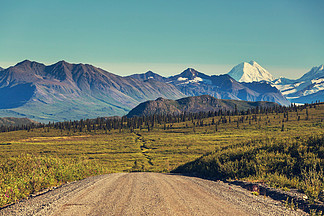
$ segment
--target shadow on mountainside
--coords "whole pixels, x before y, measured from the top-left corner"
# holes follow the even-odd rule
[[[28,102],[34,94],[36,88],[35,86],[30,84],[31,83],[25,83],[27,84],[22,84],[11,86],[0,88],[0,109],[8,109],[20,107]]]

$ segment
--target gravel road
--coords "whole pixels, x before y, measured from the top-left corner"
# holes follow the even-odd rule
[[[211,181],[198,178],[171,174],[147,173],[117,173],[88,178],[81,181],[70,183],[47,193],[25,200],[1,210],[0,215],[173,215],[242,215],[306,215],[302,210],[295,211],[287,209],[279,202],[263,196],[256,196],[238,186],[229,185],[220,181]]]

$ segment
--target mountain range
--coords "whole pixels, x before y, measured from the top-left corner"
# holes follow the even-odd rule
[[[213,112],[221,110],[233,111],[236,109],[239,111],[245,111],[251,108],[260,107],[273,107],[279,105],[273,102],[260,101],[256,102],[244,101],[235,100],[219,99],[213,97],[209,95],[204,95],[200,96],[196,96],[183,98],[176,100],[172,100],[163,98],[159,98],[155,100],[147,101],[140,104],[130,111],[127,115],[127,117],[142,116],[156,115],[165,114],[180,114],[184,112],[190,113],[203,112]]]
[[[282,77],[278,79],[274,79],[270,73],[254,61],[249,62],[244,62],[234,67],[228,74],[236,80],[242,82],[254,82],[267,83],[281,91],[281,92],[290,102],[303,104],[304,103],[310,103],[318,101],[324,101],[324,64],[317,67],[313,67],[310,71],[306,73],[300,78],[295,80]]]
[[[271,85],[275,87],[281,91],[283,95],[285,95],[287,99],[294,103],[310,103],[318,101],[324,101],[324,65],[320,65],[319,67],[314,67],[308,72],[298,79],[294,80],[289,79],[285,78],[281,78],[271,81]]]
[[[174,85],[177,89],[187,96],[191,96],[210,95],[216,98],[221,99],[229,99],[251,101],[266,101],[275,102],[282,105],[289,105],[290,103],[280,92],[279,90],[267,83],[251,82],[253,83],[242,83],[237,81],[227,74],[221,75],[214,75],[210,76],[197,71],[192,68],[188,68],[180,74],[166,78],[154,73],[150,72],[145,73],[140,76],[138,74],[129,76],[143,81],[149,76],[149,80],[157,78],[162,82]]]
[[[95,118],[99,116],[121,116],[126,114],[133,108],[143,102],[161,97],[173,100],[191,96],[209,95],[219,99],[227,99],[249,101],[266,101],[273,102],[283,105],[288,105],[292,102],[313,101],[323,97],[323,65],[313,69],[298,80],[291,80],[284,78],[274,80],[271,74],[254,61],[244,62],[234,67],[228,74],[220,75],[207,75],[192,68],[188,68],[179,74],[168,77],[164,77],[151,71],[141,74],[134,74],[130,76],[122,77],[88,64],[72,64],[62,61],[47,66],[41,63],[27,60],[0,71],[0,116],[25,117],[41,122],[70,120],[86,118]]]
[[[95,118],[99,116],[106,116],[123,115],[141,102],[162,97],[176,99],[186,96],[172,85],[154,80],[141,81],[130,77],[122,77],[108,72],[88,64],[71,64],[64,61],[60,61],[55,64],[47,66],[43,64],[26,60],[4,70],[0,74],[0,116],[25,117],[42,122],[71,120],[85,118]]]

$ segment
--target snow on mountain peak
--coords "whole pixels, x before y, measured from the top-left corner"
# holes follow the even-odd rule
[[[270,81],[274,80],[273,76],[256,62],[252,60],[253,61],[247,62],[243,62],[234,67],[233,68],[228,74],[229,75],[236,80],[240,82],[244,82],[263,81]]]
[[[324,64],[320,65],[319,70],[323,70],[324,69],[324,65],[322,65]]]
[[[310,72],[315,73],[321,72],[324,68],[324,65],[321,65],[317,67],[316,66],[312,68]]]
[[[313,79],[316,79],[324,77],[324,65],[321,65],[317,67],[313,67],[310,71],[305,74],[300,78],[299,77],[298,81],[309,81]]]

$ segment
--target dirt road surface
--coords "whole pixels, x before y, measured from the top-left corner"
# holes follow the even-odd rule
[[[304,215],[305,213],[299,210],[295,211],[287,209],[279,202],[263,196],[257,196],[253,195],[248,191],[237,186],[233,186],[219,181],[211,181],[198,178],[178,175],[153,173],[116,173],[88,178],[81,181],[70,183],[47,193],[25,200],[1,210],[0,215],[92,215],[180,215],[211,215],[215,216],[220,215]]]

